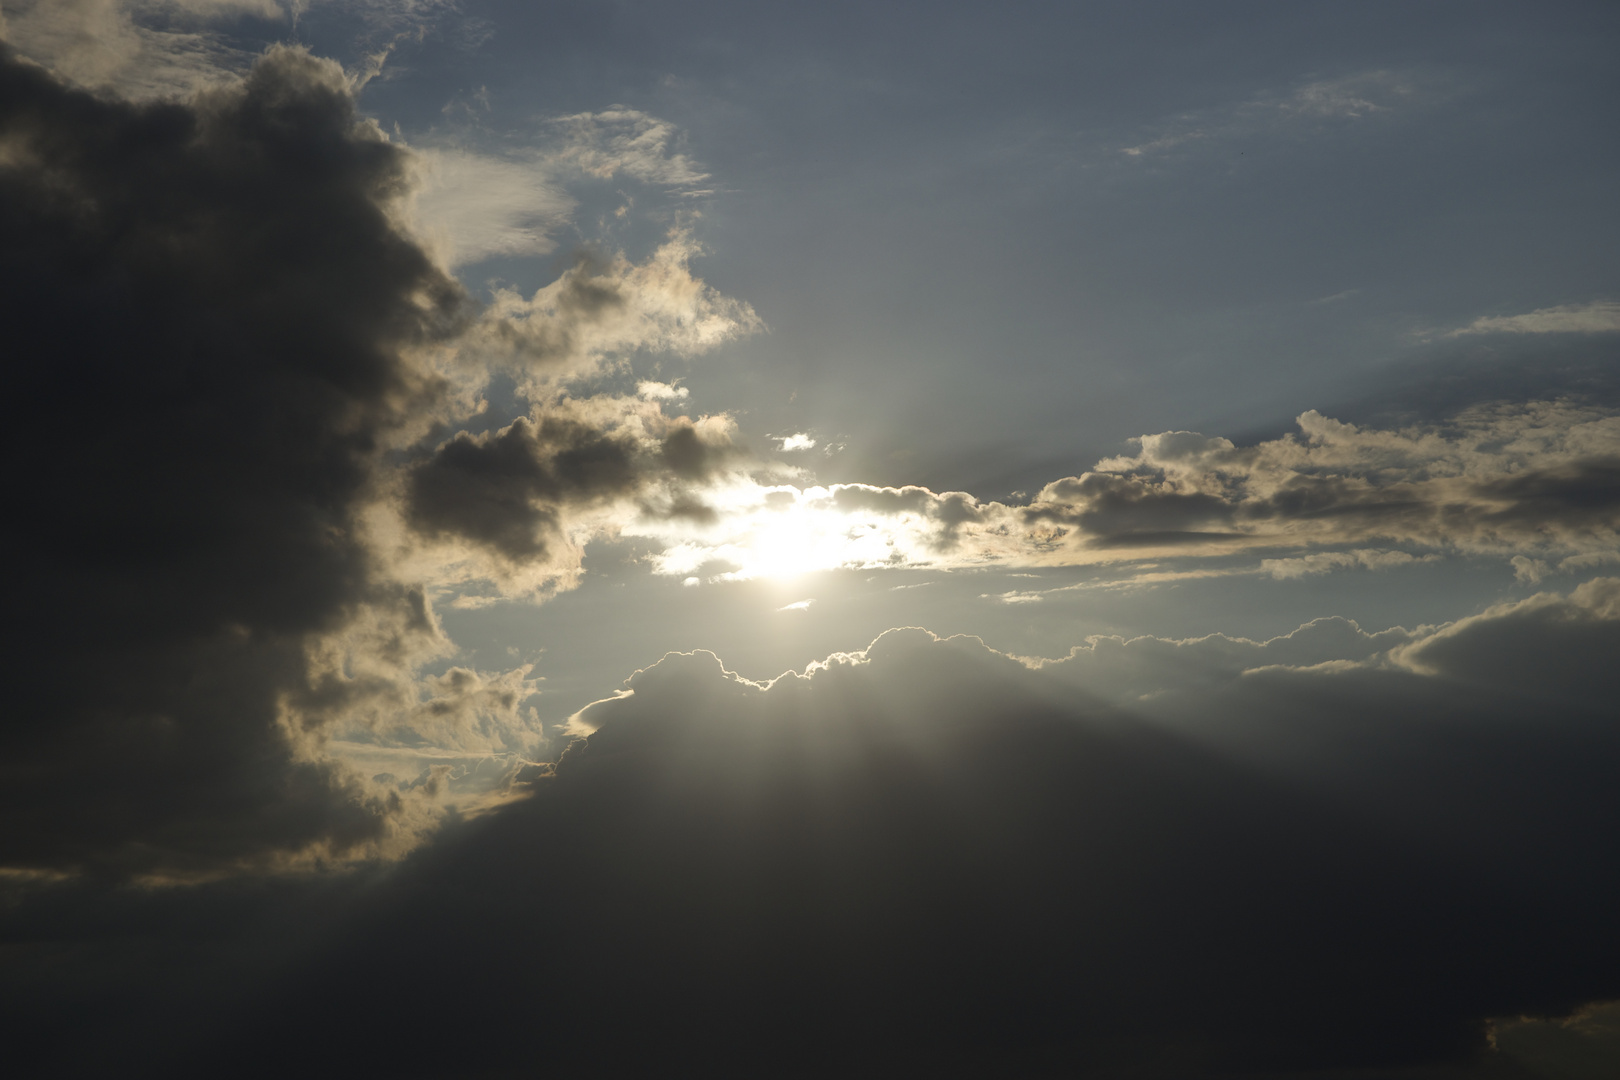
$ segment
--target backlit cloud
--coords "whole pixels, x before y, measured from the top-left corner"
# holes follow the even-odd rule
[[[1171,431],[1134,439],[1135,453],[1101,460],[1093,470],[1047,484],[1027,506],[980,501],[970,494],[852,484],[810,487],[733,484],[708,495],[719,516],[704,532],[675,535],[640,525],[634,534],[660,538],[671,546],[654,559],[661,572],[685,575],[711,563],[733,577],[838,568],[1090,565],[1166,558],[1195,559],[1265,551],[1254,569],[1276,578],[1293,578],[1346,567],[1388,568],[1451,553],[1603,559],[1620,547],[1620,419],[1602,409],[1561,401],[1481,406],[1451,418],[1445,425],[1392,430],[1358,428],[1309,411],[1298,418],[1300,433],[1241,447],[1224,438]]]
[[[392,878],[389,909],[367,915],[342,956],[304,963],[266,1014],[324,1044],[356,1023],[466,1024],[544,1013],[573,1033],[553,1058],[626,1068],[701,1052],[721,1025],[730,1061],[766,1060],[807,1023],[841,1036],[797,1047],[794,1061],[810,1071],[898,1054],[928,1070],[997,1065],[1031,1073],[1050,1060],[1102,1074],[1176,1048],[1175,1075],[1255,1073],[1284,1058],[1298,1074],[1425,1061],[1463,1069],[1486,1053],[1485,1016],[1553,1011],[1611,986],[1586,958],[1614,947],[1607,908],[1580,900],[1614,880],[1599,851],[1619,808],[1610,778],[1620,754],[1590,693],[1613,651],[1612,580],[1546,595],[1445,627],[1367,632],[1344,619],[1319,620],[1275,640],[1098,638],[1058,662],[1024,663],[969,637],[942,638],[917,628],[890,630],[866,647],[764,680],[734,672],[712,652],[670,653],[581,714],[581,732],[533,800]],[[408,926],[423,951],[546,948],[546,979],[504,965],[449,1000],[376,1000],[361,987],[402,980],[419,960],[396,945]],[[1543,626],[1563,620],[1557,676],[1504,698],[1491,668],[1502,647],[1535,646]],[[448,1047],[368,1047],[369,1061],[449,1068]],[[219,1049],[251,1044],[266,1062],[292,1058],[263,1028]],[[484,1054],[491,1069],[526,1060],[527,1047],[498,1044]],[[608,1039],[626,1014],[641,1018],[643,1039]]]
[[[334,63],[278,46],[241,80],[221,82],[188,102],[142,105],[70,89],[30,62],[0,57],[0,218],[14,393],[60,406],[21,417],[11,427],[19,524],[8,533],[7,553],[32,571],[13,599],[31,634],[17,657],[34,675],[5,740],[10,780],[0,810],[5,827],[0,864],[29,873],[109,872],[161,883],[399,854],[418,843],[452,805],[464,812],[507,798],[543,743],[527,671],[438,670],[456,652],[434,614],[429,590],[473,577],[527,595],[575,582],[583,543],[615,521],[647,516],[699,521],[710,511],[688,493],[732,454],[727,418],[665,418],[655,401],[585,394],[560,401],[561,381],[646,349],[692,354],[759,325],[751,310],[705,286],[686,266],[696,244],[678,232],[645,261],[585,259],[529,299],[506,293],[481,308],[404,227],[421,162],[355,111],[354,81]],[[478,409],[489,361],[517,373],[534,396],[534,413],[495,431],[420,442]],[[132,786],[169,795],[131,803]]]

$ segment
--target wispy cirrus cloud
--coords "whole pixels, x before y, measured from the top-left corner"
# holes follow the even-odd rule
[[[537,255],[555,250],[557,234],[570,223],[577,205],[574,188],[607,183],[648,185],[676,198],[713,194],[701,185],[709,177],[681,147],[681,132],[668,122],[641,111],[617,106],[600,112],[584,113],[543,121],[537,141],[521,148],[475,147],[427,141],[412,148],[420,165],[409,218],[416,230],[449,268],[461,267],[492,256]]]
[[[1196,146],[1267,134],[1308,131],[1325,125],[1362,122],[1391,113],[1434,97],[1429,80],[1416,73],[1377,69],[1326,79],[1304,82],[1284,91],[1269,91],[1227,105],[1188,112],[1165,120],[1138,142],[1120,148],[1117,152],[1131,159],[1151,159]]]

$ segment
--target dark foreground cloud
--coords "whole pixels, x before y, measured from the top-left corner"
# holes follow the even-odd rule
[[[37,967],[70,952],[114,985],[160,987],[166,996],[132,1038],[165,1073],[281,1075],[315,1061],[340,1072],[491,1076],[635,1071],[758,1074],[1522,1076],[1529,1030],[1499,1017],[1564,1015],[1583,1002],[1620,996],[1620,932],[1611,905],[1620,874],[1609,848],[1620,817],[1620,734],[1599,688],[1613,648],[1615,581],[1598,580],[1567,596],[1543,595],[1439,629],[1371,635],[1330,620],[1267,644],[1218,639],[1117,645],[1154,654],[1131,675],[1130,710],[1086,692],[1085,653],[1035,670],[976,641],[907,629],[765,685],[737,677],[710,653],[671,654],[579,717],[597,731],[568,749],[533,799],[450,829],[389,874],[279,887],[275,904],[239,886],[162,901],[85,898],[77,925],[36,893],[12,910],[12,938]],[[51,931],[90,934],[111,912],[126,950],[132,925],[174,942],[171,967],[153,972]],[[1548,624],[1559,624],[1561,668],[1504,695],[1490,663],[1504,649],[1542,656]],[[220,963],[197,958],[199,930],[175,925],[188,905],[214,912]],[[69,1008],[23,1003],[68,1029]],[[1492,1030],[1513,1043],[1515,1058],[1488,1049]],[[96,1062],[95,1049],[75,1048],[67,1060]],[[44,1020],[34,1044],[56,1045]]]
[[[408,186],[408,159],[354,109],[348,81],[337,66],[287,47],[269,52],[245,80],[180,104],[133,105],[66,88],[28,62],[0,55],[0,293],[7,338],[6,390],[18,407],[4,432],[11,520],[0,543],[16,573],[7,604],[13,680],[0,747],[0,866],[200,874],[307,850],[337,855],[387,840],[399,799],[304,753],[284,721],[299,695],[317,695],[306,655],[312,636],[336,630],[367,604],[397,651],[430,647],[437,634],[423,596],[380,575],[355,520],[378,454],[431,411],[444,387],[411,352],[451,339],[467,319],[464,294],[395,226],[390,209]]]
[[[427,832],[440,812],[431,773],[397,779],[335,760],[338,740],[376,765],[379,745],[425,746],[503,755],[502,777],[514,778],[544,738],[521,704],[532,691],[522,672],[462,672],[472,693],[420,675],[423,664],[454,652],[431,611],[434,588],[474,577],[527,596],[573,584],[587,537],[642,514],[700,516],[711,511],[687,491],[732,455],[729,419],[667,417],[654,402],[570,393],[561,384],[638,348],[693,353],[746,329],[753,314],[690,276],[691,239],[677,234],[645,261],[583,259],[531,299],[503,294],[480,308],[420,244],[409,217],[422,162],[357,112],[351,76],[297,48],[273,47],[245,75],[186,99],[140,104],[74,89],[30,61],[0,52],[0,308],[7,339],[6,389],[19,407],[3,433],[12,517],[0,545],[16,573],[6,614],[17,672],[0,735],[0,870],[180,881],[400,853]],[[442,436],[481,407],[480,393],[495,369],[523,382],[533,413],[496,432]]]

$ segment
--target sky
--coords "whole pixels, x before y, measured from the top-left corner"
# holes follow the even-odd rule
[[[572,4],[458,0],[0,0],[0,308],[6,341],[10,687],[0,737],[0,1027],[28,1075],[984,1075],[1588,1078],[1620,1069],[1620,790],[1620,682],[1620,141],[1620,11],[1601,3]]]

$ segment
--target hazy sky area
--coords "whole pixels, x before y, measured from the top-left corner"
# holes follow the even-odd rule
[[[0,311],[6,350],[12,699],[0,729],[0,1029],[24,1076],[1030,1075],[1122,1077],[1595,1078],[1620,1074],[1620,708],[1620,64],[1620,9],[1601,3],[732,4],[401,0],[0,0]]]

